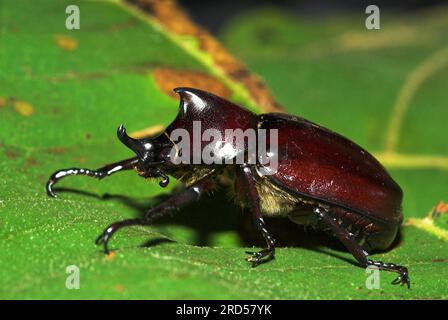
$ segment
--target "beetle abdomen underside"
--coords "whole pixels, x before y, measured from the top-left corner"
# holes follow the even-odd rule
[[[349,211],[343,208],[332,206],[334,207],[330,207],[330,213],[337,222],[350,232],[350,234],[365,250],[369,252],[373,250],[383,250],[388,248],[395,239],[399,226],[399,224],[392,224],[384,222],[372,220],[367,217],[357,213]]]
[[[389,226],[385,224],[374,222],[356,213],[350,212],[342,208],[330,207],[329,211],[334,220],[341,226],[349,232],[351,237],[367,251],[387,249],[394,240],[395,239],[398,228],[397,226]],[[302,208],[299,207],[288,215],[290,220],[300,225],[306,225],[311,226],[315,229],[327,232],[333,235],[330,229],[316,217],[310,209],[306,207]]]

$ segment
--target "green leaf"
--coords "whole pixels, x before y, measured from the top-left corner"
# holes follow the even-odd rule
[[[120,1],[62,1],[42,0],[31,11],[26,1],[3,0],[0,4],[0,233],[3,242],[0,257],[0,298],[147,298],[160,299],[231,298],[238,299],[291,298],[446,298],[448,283],[446,242],[429,230],[412,225],[404,227],[402,241],[398,247],[374,258],[410,266],[412,290],[389,285],[394,275],[381,273],[381,290],[367,290],[365,270],[345,261],[354,261],[350,254],[325,244],[330,240],[312,233],[308,236],[290,224],[301,243],[300,247],[278,249],[276,260],[253,269],[244,260],[244,252],[252,241],[245,239],[245,224],[238,209],[223,194],[207,199],[151,226],[124,229],[113,238],[111,245],[117,251],[106,257],[92,241],[111,222],[140,215],[170,192],[127,171],[99,182],[83,177],[75,177],[61,182],[59,187],[68,189],[57,199],[47,198],[44,189],[45,181],[53,171],[62,167],[81,166],[92,168],[131,156],[115,137],[116,127],[123,122],[132,131],[169,123],[177,113],[178,102],[161,90],[153,71],[159,67],[192,71],[214,76],[229,89],[231,98],[243,104],[256,107],[243,87],[218,70],[195,45],[168,33],[154,21]],[[425,79],[403,113],[397,143],[387,150],[388,129],[399,92],[414,69],[446,46],[446,10],[395,20],[384,17],[380,34],[404,25],[398,41],[372,40],[380,47],[364,48],[357,32],[364,35],[363,23],[357,16],[311,23],[273,10],[250,13],[231,24],[223,37],[228,46],[268,81],[279,99],[291,112],[310,118],[346,135],[380,156],[405,190],[405,218],[423,219],[439,200],[446,200],[447,171],[446,164],[447,146],[442,134],[447,111],[444,107],[447,70],[444,66]],[[81,10],[81,30],[65,30],[65,9],[68,4],[78,4]],[[72,265],[80,267],[80,290],[68,290],[66,267]],[[436,227],[446,231],[446,223],[437,222]],[[445,60],[436,56],[437,66]]]

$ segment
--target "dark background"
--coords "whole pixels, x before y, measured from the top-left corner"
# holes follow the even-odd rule
[[[379,6],[380,10],[383,9],[401,11],[415,11],[448,2],[445,0],[383,0],[377,1],[343,0],[339,1],[331,0],[305,1],[283,0],[252,0],[230,1],[209,1],[179,0],[179,2],[187,11],[193,19],[213,33],[217,33],[226,21],[240,14],[245,11],[260,7],[275,6],[296,14],[310,16],[328,15],[346,11],[350,12],[364,12],[367,6],[373,4]]]

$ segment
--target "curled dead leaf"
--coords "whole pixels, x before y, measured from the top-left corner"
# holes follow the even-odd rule
[[[152,16],[164,27],[170,32],[177,35],[193,37],[197,39],[199,43],[200,49],[210,55],[213,60],[215,67],[220,69],[229,78],[236,82],[244,85],[251,97],[264,112],[284,112],[284,108],[275,100],[265,83],[257,76],[249,71],[245,65],[237,59],[226,49],[208,32],[190,20],[187,14],[178,6],[176,1],[172,0],[156,1],[158,0],[126,0]]]
[[[147,128],[137,131],[131,133],[130,136],[136,139],[141,139],[146,137],[150,137],[155,135],[163,131],[165,127],[161,124],[153,126]]]
[[[185,70],[180,70],[169,68],[156,68],[153,72],[154,78],[158,86],[163,92],[176,99],[179,97],[172,89],[176,87],[192,87],[205,90],[216,94],[225,98],[229,98],[231,94],[230,88],[214,77],[201,72]]]

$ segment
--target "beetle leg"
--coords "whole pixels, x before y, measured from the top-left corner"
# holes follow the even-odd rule
[[[57,195],[53,190],[53,186],[61,179],[68,176],[77,175],[83,175],[96,178],[98,179],[102,179],[115,173],[121,171],[133,169],[138,162],[138,157],[128,159],[124,160],[111,164],[105,166],[96,170],[93,170],[81,168],[74,168],[59,170],[52,174],[47,182],[46,187],[47,194],[52,197],[56,197]]]
[[[242,172],[246,182],[248,189],[248,193],[251,203],[251,209],[253,217],[254,223],[257,228],[262,234],[267,244],[267,248],[264,249],[258,252],[245,252],[250,255],[246,259],[254,267],[260,264],[268,261],[274,259],[275,255],[275,240],[266,228],[266,225],[262,216],[261,210],[259,202],[259,196],[255,184],[254,178],[251,170],[249,166],[246,165],[242,167]]]
[[[345,246],[352,254],[360,264],[366,267],[372,265],[377,267],[382,270],[395,272],[399,274],[397,278],[391,284],[396,284],[407,285],[408,289],[410,286],[410,282],[407,267],[401,266],[391,263],[384,263],[380,261],[375,261],[368,259],[368,254],[355,240],[346,229],[339,225],[335,218],[331,217],[327,209],[315,208],[314,213],[328,225],[335,235]]]
[[[95,243],[98,245],[103,244],[105,253],[109,253],[108,244],[109,241],[115,232],[126,226],[141,225],[150,225],[156,219],[163,216],[170,211],[177,209],[186,204],[199,200],[203,194],[213,188],[214,184],[211,179],[206,178],[197,182],[187,189],[180,193],[171,197],[148,211],[143,218],[127,219],[113,223],[106,228],[100,236],[96,239]]]

